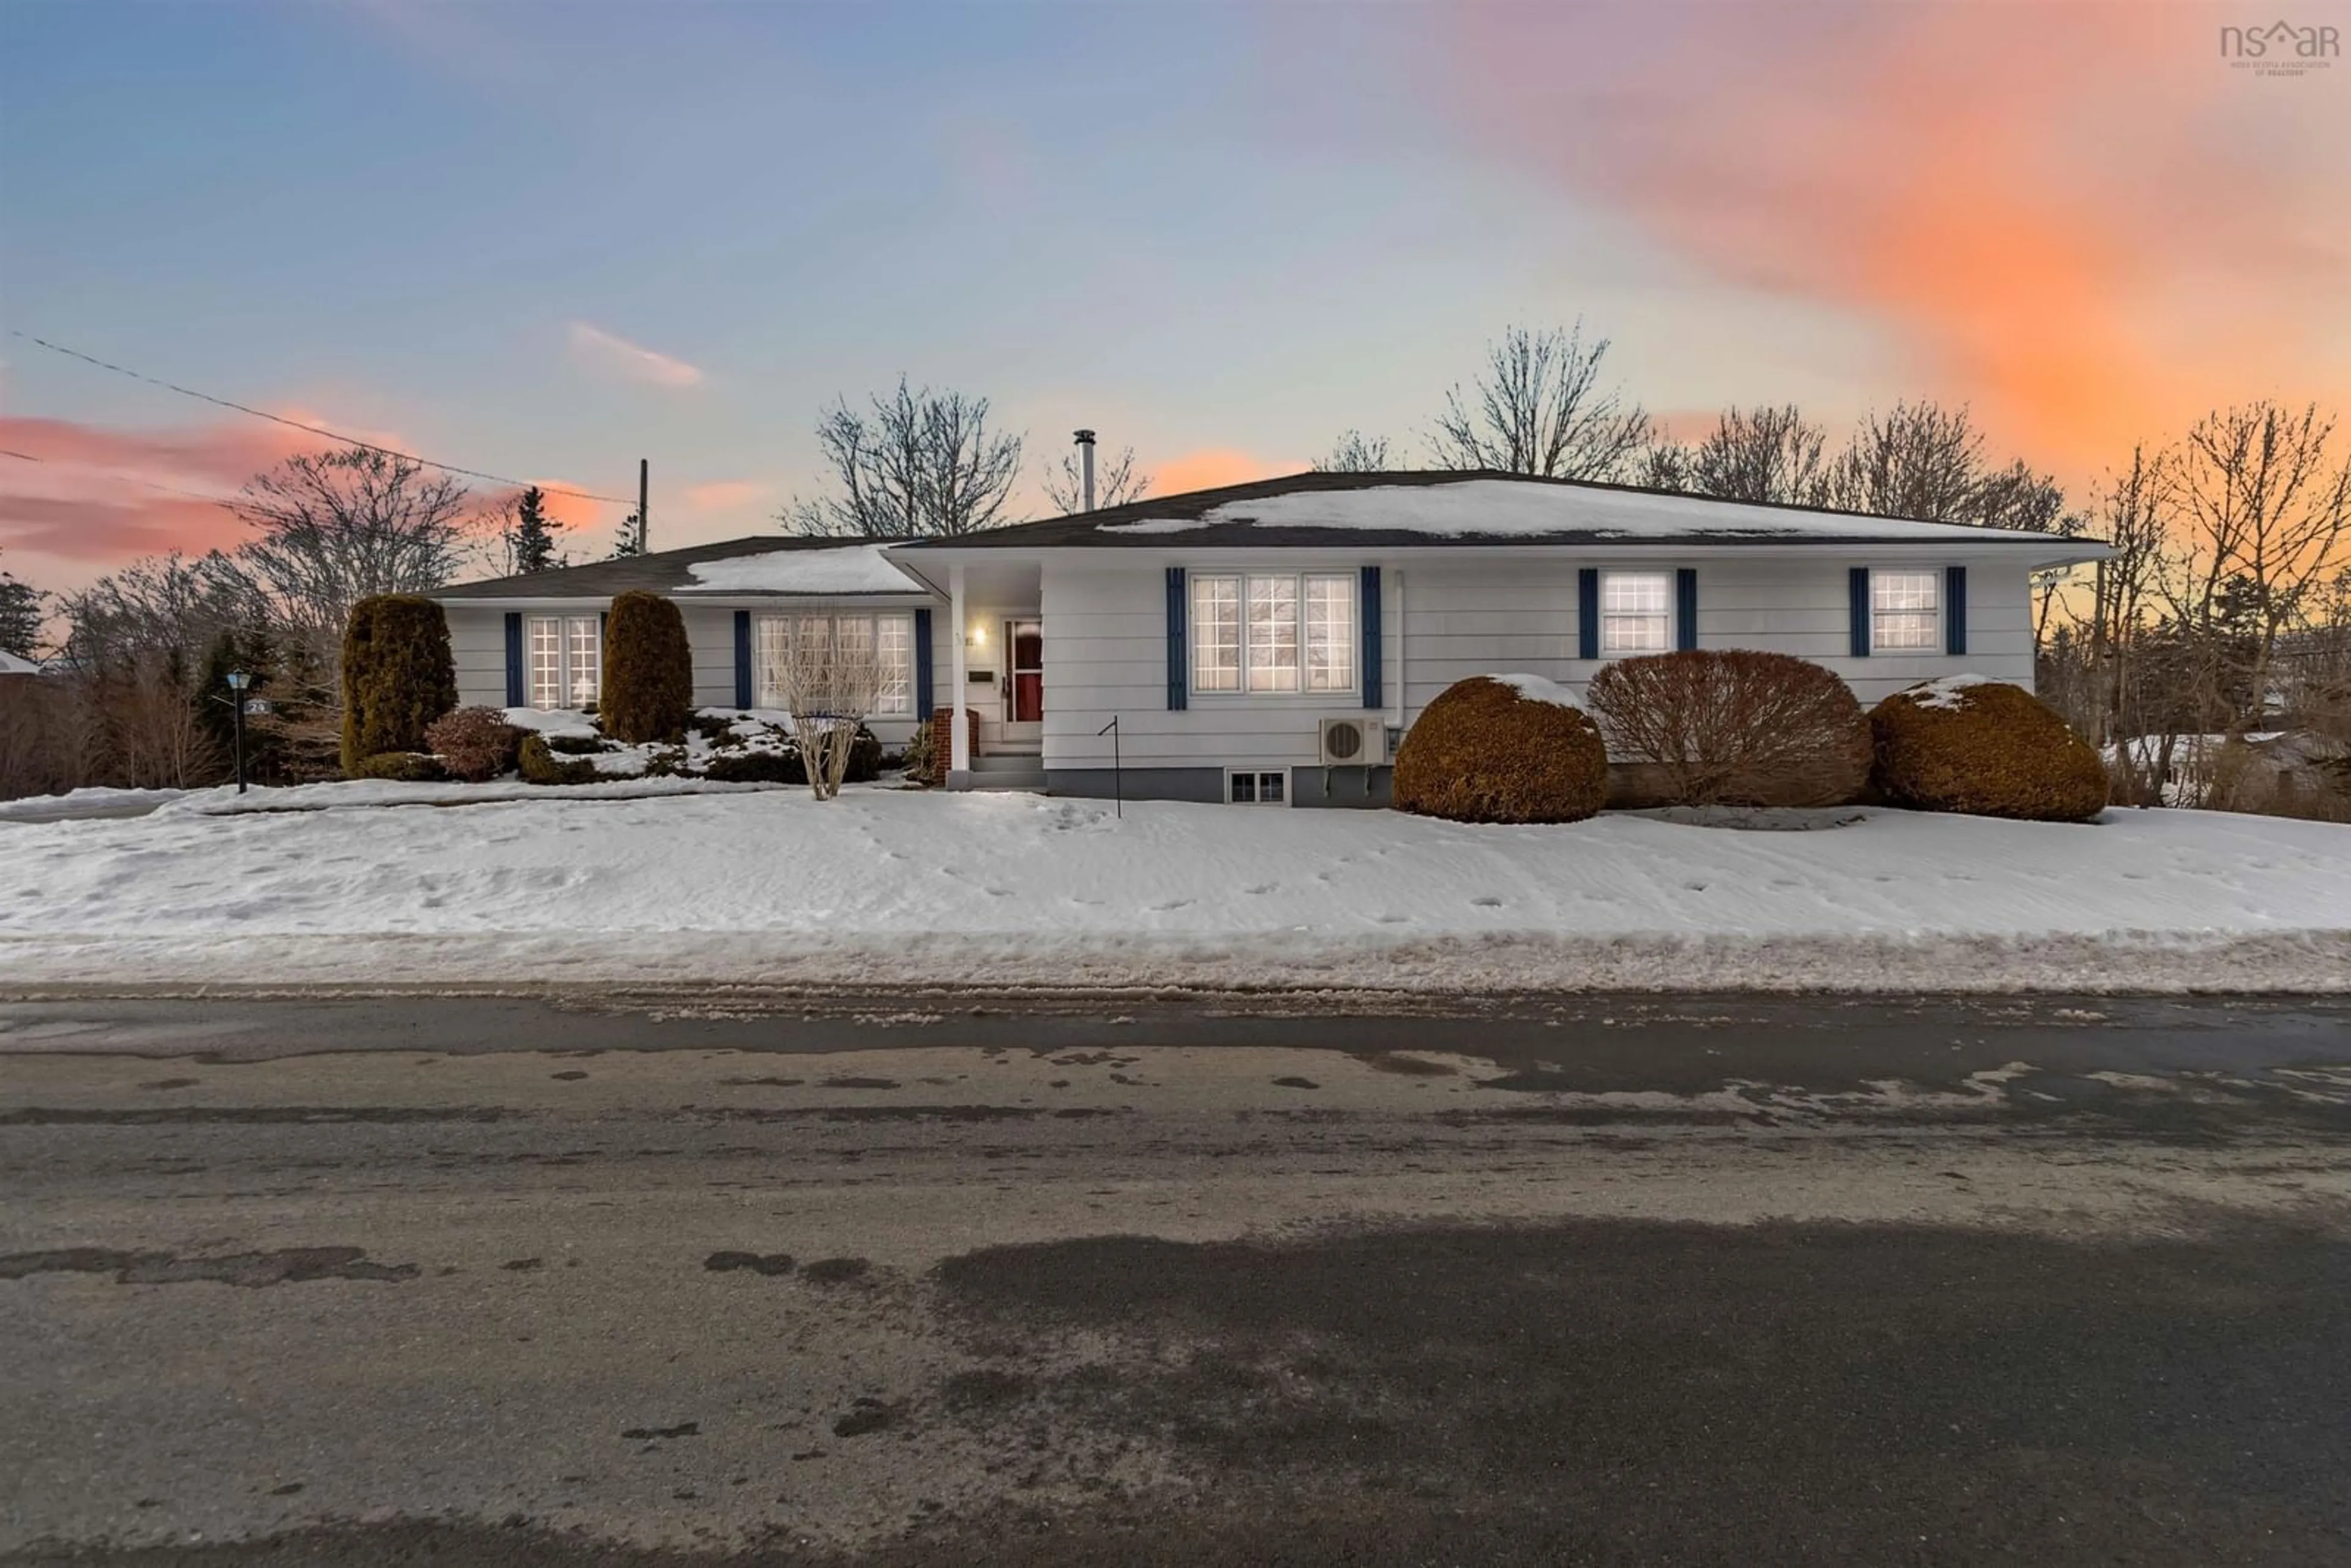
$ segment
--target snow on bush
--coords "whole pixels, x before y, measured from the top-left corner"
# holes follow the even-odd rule
[[[1544,695],[1528,696],[1515,684],[1484,675],[1458,682],[1432,701],[1407,732],[1394,768],[1394,800],[1399,810],[1460,821],[1539,823],[1575,821],[1596,814],[1606,793],[1606,758],[1598,731],[1589,716]]]
[[[1790,655],[1743,650],[1691,650],[1620,660],[1602,668],[1586,691],[1614,759],[1641,769],[1663,804],[1813,807],[1844,804],[1858,797],[1867,781],[1872,757],[1870,727],[1849,686],[1830,669]]]
[[[1888,695],[1869,715],[1876,751],[1874,783],[1890,801],[1915,809],[2031,821],[2085,821],[2096,817],[2108,802],[2107,771],[2095,751],[2070,730],[2054,712],[2019,686],[1973,677],[1948,677]]]

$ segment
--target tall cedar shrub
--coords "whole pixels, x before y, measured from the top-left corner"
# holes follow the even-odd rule
[[[1604,802],[1607,779],[1605,753],[1599,732],[1590,718],[1577,708],[1522,696],[1515,686],[1481,675],[1454,684],[1429,704],[1407,732],[1394,768],[1394,803],[1403,810],[1461,821],[1523,823],[1567,822],[1593,817]]]
[[[1959,685],[1931,684],[1897,692],[1882,700],[1870,714],[1876,753],[1874,784],[1890,801],[1912,809],[2032,821],[2081,821],[2095,817],[2107,804],[2110,781],[2096,751],[2071,731],[2057,714],[2019,685],[1980,680]]]
[[[1692,650],[1625,659],[1607,664],[1593,677],[1585,695],[1615,761],[1634,765],[1654,777],[1666,804],[1804,807],[1843,804],[1858,797],[1866,784],[1872,758],[1870,725],[1846,682],[1822,665],[1782,653],[1740,650]]]
[[[693,676],[690,648],[678,606],[661,595],[639,591],[625,592],[612,600],[605,624],[602,685],[597,713],[606,735],[629,744],[681,738],[693,710]]]
[[[342,730],[340,749],[343,770],[354,774],[364,759],[385,752],[424,752],[426,726],[457,706],[457,694],[447,621],[439,604],[418,595],[389,594],[361,599],[352,607],[341,649]]]

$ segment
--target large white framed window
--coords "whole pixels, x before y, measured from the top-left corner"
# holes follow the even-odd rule
[[[1672,610],[1674,584],[1670,571],[1604,571],[1601,575],[1599,650],[1604,657],[1664,653],[1673,646]]]
[[[1940,573],[1931,570],[1871,571],[1869,575],[1871,612],[1870,643],[1873,652],[1937,652],[1940,647]]]
[[[601,687],[601,616],[591,614],[574,616],[528,616],[525,622],[528,660],[528,697],[530,707],[544,710],[581,709],[597,700]]]
[[[1196,693],[1341,694],[1354,691],[1357,682],[1357,576],[1353,573],[1198,573],[1192,576],[1192,690]]]
[[[788,650],[801,641],[839,647],[845,653],[861,654],[870,648],[878,653],[882,674],[881,689],[869,716],[910,716],[914,711],[913,615],[904,611],[869,613],[831,612],[756,616],[754,622],[755,706],[771,708],[784,706],[779,673]]]

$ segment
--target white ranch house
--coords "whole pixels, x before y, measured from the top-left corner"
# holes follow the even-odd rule
[[[977,727],[954,726],[950,788],[1012,787],[1099,798],[1121,787],[1128,797],[1288,805],[1384,805],[1393,749],[1426,704],[1455,681],[1478,674],[1531,673],[1580,690],[1607,660],[1685,647],[1780,651],[1826,664],[1866,704],[1918,681],[1965,672],[2032,686],[2031,573],[2103,557],[2103,544],[2043,534],[1677,496],[1620,486],[1479,473],[1311,474],[1151,500],[956,538],[888,544],[758,537],[444,590],[464,703],[575,708],[596,695],[601,612],[620,591],[651,589],[680,603],[695,655],[696,703],[732,709],[775,706],[762,666],[789,618],[825,615],[876,643],[894,677],[872,727],[894,747],[959,693]]]

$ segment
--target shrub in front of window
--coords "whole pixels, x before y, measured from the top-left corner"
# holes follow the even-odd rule
[[[1886,697],[1869,715],[1876,751],[1874,784],[1891,802],[1917,809],[2032,821],[2080,821],[2095,817],[2108,802],[2108,779],[2102,760],[2053,711],[2017,685],[1961,677],[1928,683]]]
[[[597,713],[606,734],[629,744],[680,739],[694,711],[691,653],[681,613],[674,602],[655,593],[631,591],[614,598],[605,625],[604,664]]]
[[[424,727],[456,706],[457,694],[446,618],[439,605],[419,595],[372,595],[353,605],[341,645],[341,766],[351,776],[365,758],[384,752],[420,752],[425,748]]]
[[[449,777],[438,756],[420,752],[386,751],[361,758],[354,768],[347,769],[348,776],[354,779],[377,779],[409,782],[438,781]]]
[[[479,782],[494,779],[514,769],[522,731],[506,721],[502,710],[485,706],[460,708],[436,720],[425,729],[426,743],[451,777],[464,781]]]
[[[517,751],[517,771],[522,780],[537,785],[559,786],[594,783],[603,776],[589,758],[559,757],[544,736],[534,732],[524,736]]]
[[[1790,655],[1745,650],[1697,650],[1625,659],[1604,666],[1590,683],[1585,699],[1598,721],[1613,760],[1637,769],[1641,803],[1795,807],[1838,805],[1856,799],[1867,783],[1872,758],[1871,727],[1847,685],[1827,668]]]
[[[1407,731],[1395,764],[1392,798],[1400,810],[1461,821],[1530,823],[1568,822],[1597,813],[1605,796],[1608,767],[1600,732],[1587,715],[1562,702],[1539,700],[1499,680],[1480,675],[1455,684],[1431,702]]]

